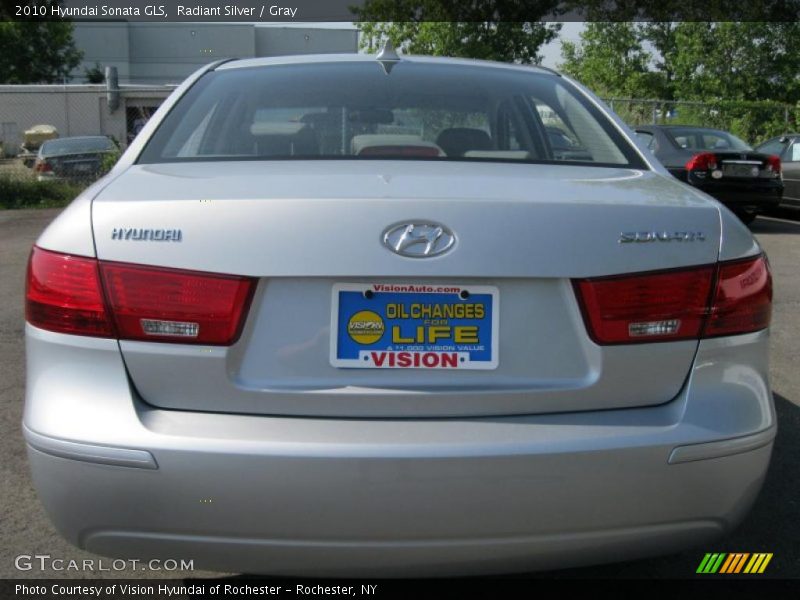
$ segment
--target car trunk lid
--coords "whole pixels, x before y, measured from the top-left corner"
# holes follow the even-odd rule
[[[93,223],[99,260],[254,277],[258,284],[241,337],[230,347],[132,341],[120,342],[131,379],[144,401],[166,408],[248,413],[361,417],[421,417],[499,415],[641,406],[667,402],[680,391],[696,352],[696,340],[600,347],[589,338],[571,280],[715,263],[719,245],[719,209],[681,185],[651,172],[591,167],[448,162],[444,161],[347,161],[225,162],[134,166],[108,186],[93,203]],[[331,363],[336,286],[409,285],[488,290],[496,295],[498,360],[494,368],[475,370],[342,368]],[[399,223],[439,222],[455,235],[450,252],[428,259],[401,257],[382,244],[382,234]]]

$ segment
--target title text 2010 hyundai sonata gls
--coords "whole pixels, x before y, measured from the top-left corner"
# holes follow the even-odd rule
[[[111,173],[87,190],[41,235],[31,255],[27,281],[27,396],[24,426],[35,485],[53,523],[68,540],[95,553],[117,557],[186,557],[198,567],[227,571],[311,575],[434,575],[534,570],[663,553],[712,539],[736,526],[756,497],[768,466],[776,426],[767,373],[767,350],[772,291],[767,259],[746,228],[722,205],[670,176],[635,141],[632,132],[581,86],[544,69],[460,60],[391,56],[360,55],[238,60],[214,64],[193,75],[165,102]],[[550,141],[556,128],[581,152],[555,154]]]

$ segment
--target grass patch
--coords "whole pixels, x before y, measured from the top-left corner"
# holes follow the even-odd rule
[[[0,208],[6,209],[29,208],[40,208],[63,207],[70,203],[86,186],[68,182],[24,180],[11,177],[0,177]]]

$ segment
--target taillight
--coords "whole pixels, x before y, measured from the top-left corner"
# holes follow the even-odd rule
[[[771,171],[775,176],[780,175],[781,171],[781,160],[779,156],[775,155],[769,155],[766,159],[766,166],[767,170]]]
[[[26,318],[29,323],[43,329],[63,333],[101,337],[113,337],[113,328],[104,303],[96,259],[56,253],[34,247],[29,259],[26,286]]]
[[[624,276],[575,280],[574,285],[590,336],[598,345],[611,344],[668,341],[747,333],[767,328],[770,322],[772,291],[768,263],[763,255],[748,260],[723,263],[717,265]]]
[[[140,266],[120,263],[108,263],[100,262],[101,272],[114,322],[121,339],[221,345],[229,345],[238,339],[254,288],[254,282],[251,278]]]
[[[693,155],[686,164],[685,167],[688,171],[702,171],[713,170],[717,168],[717,159],[715,153],[705,152],[704,152]]]
[[[255,287],[255,280],[251,278],[99,261],[95,259],[58,254],[34,248],[28,269],[27,318],[30,323],[40,328],[66,333],[133,340],[214,345],[230,345],[237,340],[241,332]]]
[[[759,258],[720,264],[714,299],[705,331],[705,336],[723,336],[758,331],[769,326],[771,319],[772,295],[772,279],[767,259],[762,254]]]
[[[41,173],[52,172],[52,167],[46,160],[38,159],[34,165],[34,172]]]
[[[630,276],[580,280],[575,283],[591,336],[597,343],[604,344],[686,339],[697,338],[701,332],[707,309],[714,271],[711,266],[700,268]]]

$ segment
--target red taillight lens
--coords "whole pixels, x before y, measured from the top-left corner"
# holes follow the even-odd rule
[[[689,171],[698,171],[713,170],[717,168],[717,160],[715,154],[706,152],[696,154],[690,158],[684,167]]]
[[[217,345],[229,345],[238,340],[254,289],[254,282],[251,278],[148,267],[118,263],[101,263],[100,268],[111,312],[119,335],[122,339]]]
[[[49,163],[45,161],[40,159],[41,160],[37,160],[34,166],[34,171],[39,173],[52,172],[52,167]]]
[[[711,266],[694,269],[630,276],[580,280],[575,283],[591,337],[599,344],[608,344],[698,338],[704,322],[711,288],[714,270]]]
[[[104,304],[96,259],[54,253],[34,247],[28,263],[26,287],[26,318],[29,323],[43,329],[63,333],[101,337],[113,337],[113,329]]]
[[[772,171],[776,175],[781,173],[782,166],[780,157],[776,155],[769,155],[766,160],[766,166],[768,170]]]
[[[720,264],[714,300],[705,332],[705,336],[721,336],[758,331],[769,326],[771,318],[772,294],[772,280],[768,262],[763,255],[755,259]]]
[[[576,280],[574,285],[590,336],[597,344],[611,344],[666,341],[741,334],[760,330],[769,326],[772,300],[771,277],[766,257],[759,256],[750,259],[688,269],[616,277]]]
[[[251,278],[115,263],[99,262],[95,259],[55,253],[34,247],[28,264],[26,298],[26,319],[34,326],[55,332],[101,337],[117,337],[121,339],[216,345],[228,345],[234,343],[240,335],[255,287],[255,280]]]

